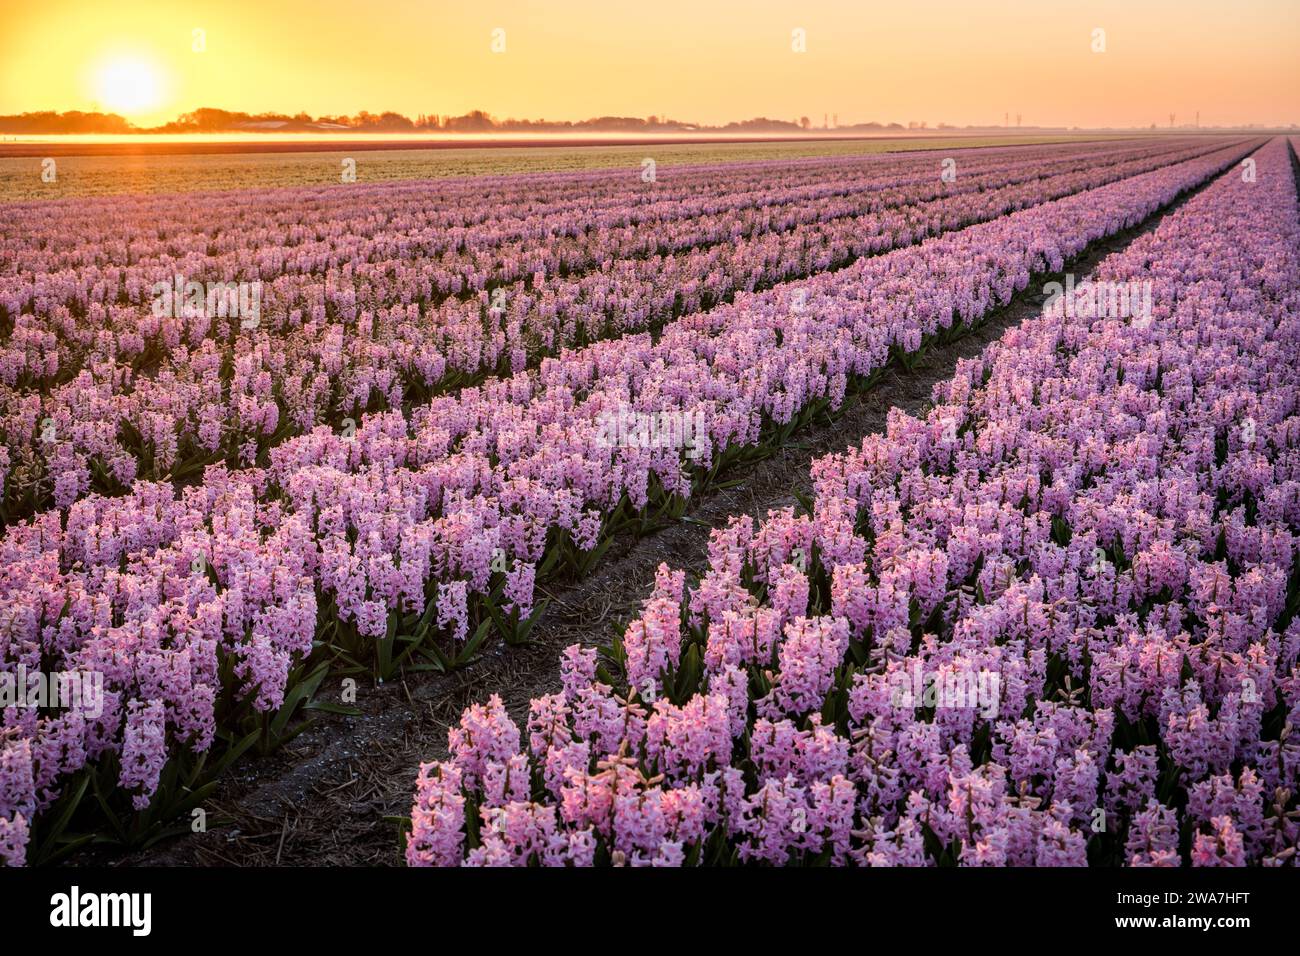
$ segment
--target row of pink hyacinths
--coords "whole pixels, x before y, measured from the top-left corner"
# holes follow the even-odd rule
[[[182,205],[159,198],[119,197],[82,206],[27,203],[0,232],[0,246],[13,254],[11,272],[0,271],[0,299],[14,327],[0,344],[0,492],[39,489],[36,500],[66,507],[89,490],[98,470],[100,489],[165,477],[218,454],[244,465],[285,435],[380,408],[401,408],[405,398],[501,368],[516,372],[572,343],[651,328],[747,290],[843,266],[850,261],[1213,150],[1213,143],[1123,144],[962,151],[958,179],[944,183],[933,156],[825,161],[783,174],[774,163],[729,173],[720,196],[706,201],[699,192],[711,184],[699,171],[669,172],[651,188],[625,173],[593,180],[601,189],[585,219],[574,191],[594,185],[591,177],[556,177],[532,203],[521,201],[515,186],[491,207],[492,219],[475,206],[472,225],[434,229],[450,215],[433,199],[402,183],[362,190],[385,216],[340,189],[319,190],[310,203],[300,190],[263,190],[260,206],[220,213],[226,193]],[[195,279],[260,281],[264,288],[257,329],[243,329],[241,317],[153,316],[151,286],[176,274]]]
[[[814,513],[772,512],[760,526],[743,517],[712,533],[706,573],[689,589],[683,573],[661,567],[653,593],[603,665],[595,649],[573,645],[561,656],[562,689],[534,700],[522,732],[496,698],[468,708],[449,734],[447,759],[420,766],[406,855],[410,865],[669,865],[717,863],[908,865],[1085,865],[1090,859],[1136,866],[1293,866],[1300,835],[1300,617],[1286,604],[1300,577],[1300,213],[1287,143],[1276,139],[1258,152],[1256,182],[1234,169],[1098,268],[1095,279],[1154,283],[1152,317],[1084,319],[1049,310],[1012,330],[936,388],[924,418],[891,412],[886,433],[814,463]],[[999,676],[995,696],[975,706],[902,694],[912,674]],[[700,674],[685,698],[667,692],[694,663]]]
[[[55,661],[60,669],[104,672],[109,693],[102,716],[40,719],[30,710],[6,710],[5,761],[15,767],[2,804],[11,820],[48,808],[67,774],[109,752],[125,757],[121,783],[141,807],[148,804],[171,747],[203,751],[213,741],[219,648],[235,661],[235,677],[259,711],[280,707],[290,668],[308,652],[321,626],[345,621],[366,638],[382,637],[390,612],[419,610],[433,599],[441,632],[456,640],[468,632],[469,594],[486,592],[498,548],[509,564],[508,598],[525,616],[531,611],[533,574],[550,534],[562,529],[584,551],[597,544],[608,511],[624,499],[643,506],[652,474],[671,492],[690,494],[690,473],[681,449],[606,447],[596,440],[600,414],[626,406],[654,412],[673,407],[706,415],[707,433],[700,469],[725,449],[758,443],[763,421],[788,422],[800,409],[822,398],[839,404],[851,378],[881,369],[893,348],[914,352],[926,335],[984,316],[1043,270],[1056,269],[1091,242],[1130,226],[1240,157],[1246,149],[1233,147],[909,247],[670,324],[658,340],[632,335],[545,360],[537,370],[432,401],[405,418],[395,413],[366,416],[351,440],[324,427],[278,445],[267,468],[208,468],[202,483],[179,490],[166,483],[138,482],[126,497],[91,496],[7,530],[0,542],[0,649],[6,668]],[[317,606],[321,595],[332,604],[326,617]],[[795,291],[807,292],[799,309],[792,306]]]

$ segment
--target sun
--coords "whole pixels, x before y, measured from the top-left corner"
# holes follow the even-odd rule
[[[125,115],[142,114],[158,106],[161,98],[161,81],[157,69],[146,60],[135,58],[119,58],[108,61],[99,69],[95,82],[95,88],[99,99],[104,107],[111,111]]]

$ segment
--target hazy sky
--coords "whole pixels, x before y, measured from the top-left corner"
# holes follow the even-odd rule
[[[1026,125],[1167,125],[1172,111],[1183,124],[1199,110],[1202,124],[1300,123],[1300,0],[922,0],[915,2],[724,0],[284,0],[0,0],[0,114],[43,109],[113,109],[140,123],[154,123],[199,106],[258,111],[459,113],[478,107],[501,117],[577,119],[600,115],[662,115],[708,123],[765,115],[782,119],[838,113],[841,123],[875,120],[986,125],[1020,113]],[[806,30],[806,53],[792,51],[792,30]],[[1093,53],[1095,28],[1105,30],[1105,52]],[[504,30],[504,52],[492,52],[495,28]],[[204,50],[195,51],[195,29],[203,30]]]

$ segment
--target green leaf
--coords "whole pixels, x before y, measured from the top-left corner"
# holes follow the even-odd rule
[[[491,619],[486,619],[480,625],[475,633],[456,655],[452,662],[453,667],[463,666],[472,660],[489,634],[492,624]]]
[[[42,862],[48,862],[53,852],[55,845],[61,841],[64,831],[78,808],[90,783],[90,773],[81,774],[80,782],[73,788],[67,789],[60,798],[58,815],[49,824],[49,833],[35,854],[35,859]],[[88,838],[77,838],[83,842]]]
[[[280,740],[285,728],[301,704],[310,699],[328,672],[328,663],[322,663],[285,695],[284,702],[270,722],[269,733],[272,740]]]
[[[359,709],[342,704],[329,701],[318,701],[314,700],[304,705],[304,710],[316,711],[347,716],[361,716],[361,712]]]

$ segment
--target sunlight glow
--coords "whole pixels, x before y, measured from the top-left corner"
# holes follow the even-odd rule
[[[119,58],[108,61],[99,71],[95,80],[96,95],[105,109],[128,116],[139,115],[157,107],[161,99],[161,84],[158,70],[149,62],[136,58]]]

